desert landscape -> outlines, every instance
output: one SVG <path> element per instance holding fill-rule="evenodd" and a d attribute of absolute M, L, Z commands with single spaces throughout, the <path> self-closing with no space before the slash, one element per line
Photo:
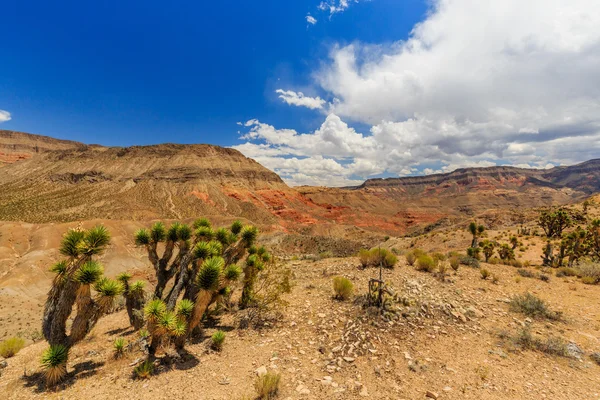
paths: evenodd
<path fill-rule="evenodd" d="M 4 358 L 0 363 L 0 391 L 10 399 L 42 398 L 91 399 L 115 398 L 292 399 L 296 398 L 451 399 L 593 399 L 600 395 L 600 273 L 599 254 L 600 220 L 600 160 L 546 170 L 498 167 L 464 169 L 440 175 L 367 181 L 357 188 L 289 187 L 277 175 L 234 150 L 205 145 L 164 145 L 121 148 L 88 145 L 18 132 L 0 131 L 0 339 Z M 67 292 L 67 282 L 77 285 L 62 328 L 57 326 L 51 299 Z M 172 289 L 184 274 L 198 274 L 180 294 Z M 215 284 L 205 283 L 205 272 L 221 259 Z M 63 346 L 68 356 L 48 355 L 48 340 L 57 349 Z M 156 289 L 169 266 L 173 270 L 162 291 Z M 102 243 L 104 227 L 110 237 Z M 187 253 L 192 261 L 182 265 Z"/>

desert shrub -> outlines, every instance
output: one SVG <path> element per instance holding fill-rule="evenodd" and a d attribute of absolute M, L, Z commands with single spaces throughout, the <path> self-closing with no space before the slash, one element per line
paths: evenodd
<path fill-rule="evenodd" d="M 459 257 L 455 256 L 452 256 L 449 261 L 450 263 L 451 268 L 455 271 L 457 271 L 459 268 L 460 262 Z"/>
<path fill-rule="evenodd" d="M 443 254 L 439 252 L 435 252 L 431 254 L 431 257 L 437 262 L 446 261 L 447 257 Z"/>
<path fill-rule="evenodd" d="M 489 264 L 496 265 L 501 263 L 501 260 L 497 257 L 491 257 L 488 261 Z"/>
<path fill-rule="evenodd" d="M 414 251 L 412 251 L 417 258 L 423 255 L 424 255 L 428 254 L 423 250 L 418 248 L 414 249 L 412 250 Z"/>
<path fill-rule="evenodd" d="M 559 320 L 561 317 L 560 313 L 551 311 L 543 300 L 530 293 L 524 293 L 526 294 L 516 296 L 511 299 L 510 306 L 510 310 L 514 312 L 518 312 L 534 318 L 543 318 L 553 320 Z"/>
<path fill-rule="evenodd" d="M 556 277 L 562 277 L 569 276 L 567 277 L 577 276 L 577 271 L 573 268 L 565 267 L 561 267 L 556 270 Z"/>
<path fill-rule="evenodd" d="M 368 250 L 364 249 L 359 252 L 359 257 L 362 267 L 377 267 L 381 265 L 386 268 L 393 268 L 397 261 L 397 257 L 391 252 L 385 249 L 373 248 L 375 249 Z"/>
<path fill-rule="evenodd" d="M 222 350 L 226 335 L 225 336 L 225 332 L 218 330 L 218 331 L 214 333 L 211 337 L 211 347 L 213 350 L 220 351 Z"/>
<path fill-rule="evenodd" d="M 478 260 L 475 258 L 467 256 L 461 256 L 460 260 L 460 264 L 468 266 L 474 268 L 479 268 L 480 266 L 479 260 Z"/>
<path fill-rule="evenodd" d="M 114 358 L 116 359 L 120 358 L 124 355 L 126 348 L 127 343 L 126 342 L 124 338 L 118 338 L 114 341 L 113 345 L 114 353 Z"/>
<path fill-rule="evenodd" d="M 590 353 L 590 358 L 598 365 L 600 366 L 600 352 Z"/>
<path fill-rule="evenodd" d="M 475 258 L 479 260 L 481 258 L 480 254 L 481 252 L 481 248 L 477 247 L 471 247 L 467 249 L 467 256 Z"/>
<path fill-rule="evenodd" d="M 0 356 L 7 358 L 13 357 L 15 355 L 24 347 L 25 340 L 19 337 L 12 337 L 7 339 L 0 343 Z"/>
<path fill-rule="evenodd" d="M 523 268 L 519 269 L 518 268 L 517 272 L 520 276 L 530 278 L 534 278 L 535 276 L 535 274 L 533 272 L 526 269 L 521 269 Z"/>
<path fill-rule="evenodd" d="M 433 258 L 425 254 L 420 256 L 419 256 L 416 261 L 416 269 L 419 271 L 433 272 L 434 271 L 436 267 L 436 263 Z"/>
<path fill-rule="evenodd" d="M 542 273 L 540 274 L 539 275 L 539 279 L 545 282 L 550 282 L 550 276 L 546 274 Z"/>
<path fill-rule="evenodd" d="M 134 374 L 136 378 L 141 379 L 148 379 L 154 372 L 154 366 L 153 362 L 149 360 L 145 360 L 144 362 L 136 366 L 134 370 Z"/>
<path fill-rule="evenodd" d="M 492 275 L 492 281 L 494 284 L 498 284 L 499 283 L 499 279 L 497 275 L 493 274 Z"/>
<path fill-rule="evenodd" d="M 583 263 L 578 265 L 575 269 L 578 276 L 582 277 L 582 282 L 588 284 L 595 284 L 600 283 L 600 263 Z"/>
<path fill-rule="evenodd" d="M 52 345 L 42 354 L 41 364 L 44 369 L 44 373 L 47 385 L 51 386 L 59 382 L 66 374 L 66 367 L 69 349 L 65 346 L 60 344 Z"/>
<path fill-rule="evenodd" d="M 143 328 L 144 329 L 140 329 L 139 334 L 140 339 L 147 339 L 150 335 L 149 331 L 147 329 Z"/>
<path fill-rule="evenodd" d="M 516 268 L 521 268 L 523 267 L 523 263 L 520 261 L 516 259 L 512 259 L 514 260 L 510 260 L 510 265 Z"/>
<path fill-rule="evenodd" d="M 486 280 L 490 275 L 490 271 L 484 268 L 480 269 L 480 272 L 482 279 Z"/>
<path fill-rule="evenodd" d="M 584 284 L 589 285 L 595 285 L 597 282 L 595 278 L 587 276 L 585 276 L 581 278 L 581 282 Z"/>
<path fill-rule="evenodd" d="M 408 265 L 413 266 L 416 260 L 416 257 L 413 251 L 412 251 L 405 253 L 405 257 Z"/>
<path fill-rule="evenodd" d="M 257 398 L 261 400 L 267 400 L 274 399 L 278 394 L 281 377 L 278 373 L 269 372 L 257 377 L 254 386 L 257 394 Z"/>
<path fill-rule="evenodd" d="M 568 352 L 566 344 L 564 340 L 559 337 L 553 336 L 549 336 L 545 341 L 537 340 L 535 342 L 535 346 L 538 350 L 547 354 L 559 356 L 564 357 L 568 357 Z"/>
<path fill-rule="evenodd" d="M 335 293 L 335 297 L 340 300 L 346 300 L 351 297 L 353 293 L 354 287 L 352 283 L 349 279 L 340 276 L 333 278 L 333 288 Z"/>
<path fill-rule="evenodd" d="M 332 252 L 330 251 L 326 251 L 319 253 L 319 258 L 322 259 L 332 258 L 334 256 Z"/>

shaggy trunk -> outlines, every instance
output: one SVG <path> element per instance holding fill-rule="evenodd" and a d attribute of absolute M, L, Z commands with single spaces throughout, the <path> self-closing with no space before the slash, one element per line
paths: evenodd
<path fill-rule="evenodd" d="M 182 257 L 179 270 L 179 278 L 171 290 L 166 300 L 167 308 L 172 311 L 175 307 L 182 290 L 184 289 L 186 284 L 190 281 L 190 272 L 188 266 L 192 259 L 192 253 L 188 253 Z"/>
<path fill-rule="evenodd" d="M 66 332 L 66 323 L 72 311 L 72 308 L 76 301 L 79 283 L 69 278 L 64 284 L 57 300 L 55 307 L 49 308 L 49 314 L 44 316 L 44 325 L 47 332 L 47 340 L 51 345 L 60 344 L 68 346 L 69 342 Z"/>
<path fill-rule="evenodd" d="M 212 299 L 213 293 L 214 292 L 201 289 L 198 294 L 192 316 L 188 324 L 187 329 L 187 333 L 189 334 L 197 327 L 201 320 Z"/>
<path fill-rule="evenodd" d="M 255 266 L 247 266 L 244 270 L 244 283 L 241 297 L 239 305 L 240 309 L 244 309 L 250 306 L 254 296 L 254 289 L 257 277 L 257 272 Z"/>

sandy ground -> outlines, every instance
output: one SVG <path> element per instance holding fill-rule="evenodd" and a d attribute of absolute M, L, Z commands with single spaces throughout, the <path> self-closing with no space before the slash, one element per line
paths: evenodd
<path fill-rule="evenodd" d="M 73 349 L 69 365 L 71 376 L 56 392 L 46 392 L 38 375 L 40 355 L 47 344 L 37 343 L 27 347 L 9 361 L 0 378 L 0 391 L 10 399 L 40 398 L 89 399 L 123 398 L 132 399 L 239 399 L 253 394 L 252 384 L 259 366 L 282 374 L 280 398 L 333 399 L 365 398 L 380 399 L 424 399 L 427 391 L 435 392 L 440 399 L 594 399 L 600 396 L 600 367 L 589 360 L 589 353 L 600 350 L 600 287 L 584 285 L 573 278 L 552 278 L 549 283 L 529 278 L 516 279 L 516 268 L 499 265 L 483 265 L 500 279 L 497 284 L 481 279 L 479 271 L 463 266 L 443 282 L 429 274 L 416 271 L 402 260 L 393 271 L 384 271 L 384 277 L 405 301 L 419 304 L 420 312 L 390 323 L 368 316 L 362 308 L 352 302 L 340 302 L 332 299 L 331 279 L 336 275 L 345 275 L 356 284 L 356 294 L 365 294 L 368 280 L 376 275 L 375 269 L 360 270 L 355 258 L 316 261 L 290 261 L 289 266 L 295 271 L 295 284 L 285 316 L 276 327 L 260 331 L 235 329 L 235 314 L 225 314 L 204 330 L 207 338 L 216 328 L 228 331 L 224 350 L 220 353 L 208 352 L 206 340 L 188 346 L 190 358 L 144 381 L 133 380 L 131 364 L 142 356 L 138 351 L 131 352 L 123 360 L 112 360 L 112 343 L 119 335 L 131 340 L 137 336 L 128 327 L 125 313 L 119 312 L 103 318 L 91 335 Z M 558 336 L 586 351 L 580 359 L 551 356 L 535 351 L 517 351 L 501 344 L 498 334 L 502 330 L 515 334 L 523 325 L 530 325 L 533 333 L 541 337 Z M 552 310 L 564 312 L 565 322 L 527 321 L 526 317 L 509 311 L 508 299 L 527 290 L 547 301 Z M 362 350 L 345 360 L 337 348 L 355 339 Z"/>

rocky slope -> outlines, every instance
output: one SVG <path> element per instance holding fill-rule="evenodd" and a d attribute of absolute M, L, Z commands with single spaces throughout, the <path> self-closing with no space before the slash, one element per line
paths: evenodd
<path fill-rule="evenodd" d="M 594 160 L 574 166 L 540 170 L 501 167 L 460 169 L 450 173 L 426 176 L 369 180 L 359 187 L 351 188 L 288 187 L 277 175 L 235 150 L 207 145 L 186 145 L 166 144 L 125 148 L 95 146 L 3 130 L 0 134 L 0 166 L 4 162 L 0 176 L 0 220 L 21 221 L 37 223 L 102 219 L 143 221 L 160 218 L 175 219 L 195 218 L 200 215 L 244 218 L 268 230 L 281 230 L 312 235 L 335 236 L 359 235 L 366 231 L 395 235 L 431 229 L 469 219 L 491 209 L 510 210 L 570 203 L 600 190 L 600 160 Z"/>
<path fill-rule="evenodd" d="M 36 155 L 55 150 L 63 150 L 79 148 L 86 146 L 81 143 L 71 141 L 56 139 L 50 137 L 12 131 L 0 130 L 0 167 L 7 164 L 13 163 L 17 161 L 28 159 Z"/>

